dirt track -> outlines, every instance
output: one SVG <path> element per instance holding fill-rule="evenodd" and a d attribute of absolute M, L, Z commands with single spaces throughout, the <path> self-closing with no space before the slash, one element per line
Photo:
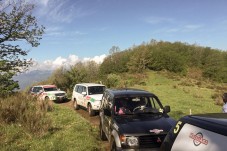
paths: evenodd
<path fill-rule="evenodd" d="M 76 112 L 86 119 L 87 120 L 93 125 L 98 127 L 99 125 L 99 117 L 100 116 L 96 115 L 92 117 L 89 116 L 87 111 L 84 109 L 78 109 L 80 110 L 75 110 L 75 112 Z M 100 148 L 103 148 L 102 151 L 109 151 L 109 146 L 107 145 L 109 145 L 108 141 L 102 141 L 101 144 L 102 147 Z M 74 110 L 72 101 L 69 101 L 67 102 L 62 103 L 60 104 L 68 107 L 73 110 Z"/>

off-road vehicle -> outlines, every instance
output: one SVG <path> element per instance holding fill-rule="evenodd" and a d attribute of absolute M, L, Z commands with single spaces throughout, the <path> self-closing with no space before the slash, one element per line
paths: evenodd
<path fill-rule="evenodd" d="M 52 100 L 56 102 L 63 102 L 67 100 L 67 94 L 66 92 L 61 90 L 54 85 L 36 85 L 38 86 L 34 86 L 30 89 L 29 93 L 33 95 L 38 97 L 39 99 L 44 100 Z"/>
<path fill-rule="evenodd" d="M 190 115 L 182 117 L 171 130 L 170 130 L 161 146 L 161 151 L 225 151 L 227 150 L 226 146 L 227 140 L 227 114 L 225 113 L 209 113 L 205 114 L 195 115 Z"/>
<path fill-rule="evenodd" d="M 175 121 L 166 114 L 170 111 L 170 106 L 163 106 L 157 96 L 147 91 L 135 89 L 106 89 L 103 95 L 101 103 L 100 112 L 100 136 L 102 140 L 108 140 L 110 144 L 110 150 L 131 150 L 129 151 L 137 150 L 158 150 L 164 139 L 169 130 L 175 125 Z"/>
<path fill-rule="evenodd" d="M 77 110 L 81 107 L 85 108 L 87 109 L 90 116 L 94 116 L 96 112 L 98 112 L 100 107 L 101 101 L 103 94 L 104 91 L 106 87 L 105 86 L 105 85 L 93 83 L 79 83 L 81 84 L 76 84 L 73 89 L 72 98 L 73 104 L 75 109 Z"/>

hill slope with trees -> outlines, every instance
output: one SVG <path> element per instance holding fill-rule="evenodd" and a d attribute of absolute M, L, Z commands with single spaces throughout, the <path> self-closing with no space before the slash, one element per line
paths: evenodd
<path fill-rule="evenodd" d="M 223 83 L 227 83 L 227 51 L 223 51 L 216 49 L 212 49 L 208 47 L 204 47 L 180 42 L 168 42 L 152 40 L 151 41 L 122 51 L 117 46 L 113 46 L 110 50 L 110 54 L 105 58 L 102 64 L 97 64 L 93 61 L 84 63 L 80 62 L 68 68 L 62 67 L 56 70 L 49 79 L 42 83 L 53 83 L 62 88 L 71 91 L 74 84 L 84 82 L 101 82 L 109 87 L 128 87 L 138 83 L 146 85 L 147 71 L 165 71 L 182 77 L 186 77 L 203 81 L 208 80 Z"/>

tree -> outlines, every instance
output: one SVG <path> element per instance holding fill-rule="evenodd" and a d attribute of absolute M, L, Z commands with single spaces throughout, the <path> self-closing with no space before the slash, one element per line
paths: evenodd
<path fill-rule="evenodd" d="M 129 69 L 129 71 L 135 73 L 135 72 L 140 73 L 142 73 L 147 67 L 150 62 L 151 56 L 150 50 L 149 50 L 147 46 L 143 45 L 142 45 L 138 47 L 134 49 L 134 50 L 127 65 Z"/>
<path fill-rule="evenodd" d="M 32 63 L 32 59 L 29 60 L 22 58 L 27 55 L 29 51 L 23 49 L 20 45 L 24 44 L 28 44 L 33 47 L 37 47 L 42 36 L 44 32 L 44 26 L 38 26 L 36 18 L 32 16 L 32 12 L 35 6 L 34 4 L 29 3 L 24 0 L 12 1 L 14 0 L 6 0 L 4 1 L 0 1 L 0 79 L 5 79 L 0 81 L 0 95 L 5 94 L 19 88 L 18 82 L 12 80 L 12 77 L 18 73 L 25 71 Z"/>

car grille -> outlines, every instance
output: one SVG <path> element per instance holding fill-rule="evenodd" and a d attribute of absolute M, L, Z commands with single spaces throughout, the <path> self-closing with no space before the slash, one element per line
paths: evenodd
<path fill-rule="evenodd" d="M 65 96 L 65 93 L 58 93 L 56 94 L 54 95 L 56 96 Z"/>
<path fill-rule="evenodd" d="M 160 135 L 154 135 L 140 136 L 139 139 L 139 144 L 140 148 L 156 148 L 161 146 L 162 142 L 163 142 L 166 135 L 167 134 L 164 134 Z"/>

